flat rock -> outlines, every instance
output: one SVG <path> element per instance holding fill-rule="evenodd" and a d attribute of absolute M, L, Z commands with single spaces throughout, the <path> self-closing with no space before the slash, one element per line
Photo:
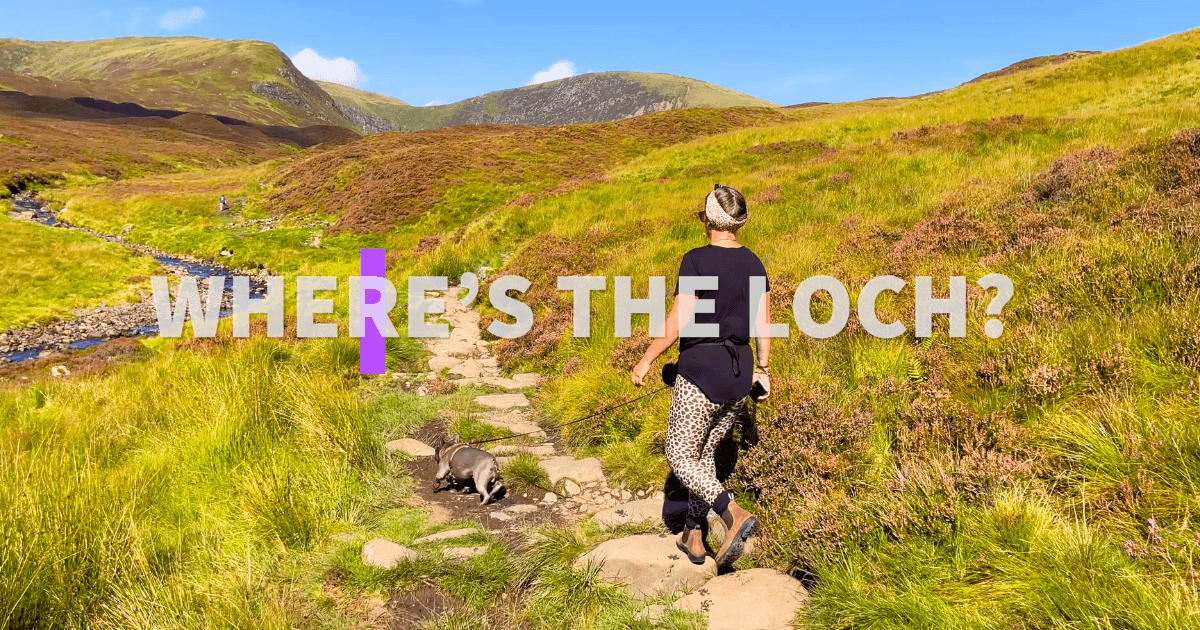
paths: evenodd
<path fill-rule="evenodd" d="M 501 511 L 494 511 L 489 514 L 490 518 L 501 522 L 505 522 L 510 520 L 514 517 Z"/>
<path fill-rule="evenodd" d="M 518 504 L 506 508 L 505 511 L 511 514 L 526 514 L 538 511 L 539 510 L 538 506 L 531 504 Z"/>
<path fill-rule="evenodd" d="M 473 359 L 469 359 L 456 366 L 451 368 L 449 372 L 451 374 L 461 376 L 468 379 L 474 379 L 480 377 L 480 367 Z"/>
<path fill-rule="evenodd" d="M 488 548 L 487 546 L 475 546 L 473 547 L 451 547 L 443 548 L 442 553 L 444 557 L 448 559 L 461 560 L 480 555 L 486 552 Z"/>
<path fill-rule="evenodd" d="M 605 528 L 614 528 L 622 525 L 649 522 L 661 519 L 663 504 L 663 500 L 649 499 L 643 499 L 622 504 L 597 512 L 594 517 L 596 523 Z"/>
<path fill-rule="evenodd" d="M 376 538 L 364 544 L 361 553 L 362 560 L 365 565 L 383 569 L 394 569 L 403 561 L 408 561 L 416 559 L 418 553 L 403 546 L 381 538 Z"/>
<path fill-rule="evenodd" d="M 676 601 L 673 605 L 677 609 L 708 612 L 708 630 L 782 630 L 794 628 L 796 613 L 807 602 L 808 594 L 805 588 L 796 580 L 773 569 L 755 568 L 717 576 L 705 583 L 703 587 Z"/>
<path fill-rule="evenodd" d="M 451 539 L 458 538 L 474 534 L 479 533 L 479 530 L 474 528 L 462 528 L 434 533 L 417 539 L 413 541 L 414 545 Z"/>
<path fill-rule="evenodd" d="M 491 394 L 476 397 L 475 402 L 485 406 L 500 410 L 507 410 L 516 407 L 526 407 L 530 405 L 530 402 L 524 394 Z"/>
<path fill-rule="evenodd" d="M 424 443 L 414 439 L 407 438 L 397 440 L 393 440 L 385 444 L 385 448 L 390 452 L 400 451 L 416 457 L 431 457 L 435 455 L 434 448 Z"/>
<path fill-rule="evenodd" d="M 490 425 L 508 430 L 516 434 L 528 434 L 532 436 L 545 438 L 547 434 L 539 425 L 533 422 L 525 414 L 515 410 L 500 414 L 488 414 L 477 417 L 480 421 Z"/>
<path fill-rule="evenodd" d="M 443 369 L 452 369 L 464 362 L 463 360 L 455 357 L 447 356 L 435 356 L 429 359 L 429 369 L 434 372 L 439 372 Z"/>
<path fill-rule="evenodd" d="M 599 482 L 605 479 L 600 460 L 594 457 L 578 460 L 569 456 L 557 456 L 543 460 L 538 464 L 547 472 L 551 485 L 555 484 L 562 479 L 572 479 L 581 484 L 586 484 L 590 482 Z"/>
<path fill-rule="evenodd" d="M 550 456 L 555 454 L 555 448 L 553 444 L 542 444 L 534 446 L 508 445 L 500 445 L 493 448 L 492 452 L 496 455 L 508 455 L 529 454 L 537 456 Z"/>
<path fill-rule="evenodd" d="M 600 566 L 600 578 L 622 585 L 630 596 L 638 600 L 681 591 L 690 591 L 698 588 L 717 575 L 716 561 L 707 556 L 703 565 L 694 565 L 676 546 L 674 536 L 646 534 L 604 541 L 575 561 L 576 568 L 590 563 Z"/>

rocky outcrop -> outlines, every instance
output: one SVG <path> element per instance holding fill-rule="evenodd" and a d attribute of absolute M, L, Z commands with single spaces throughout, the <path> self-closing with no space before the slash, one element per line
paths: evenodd
<path fill-rule="evenodd" d="M 335 101 L 335 106 L 345 117 L 356 125 L 359 129 L 365 133 L 381 133 L 395 130 L 395 124 L 384 120 L 361 111 L 356 106 L 352 104 Z"/>
<path fill-rule="evenodd" d="M 448 125 L 479 124 L 517 124 L 544 126 L 613 121 L 646 113 L 684 108 L 686 104 L 681 98 L 664 96 L 651 92 L 639 82 L 616 74 L 591 74 L 549 83 L 482 95 L 462 102 L 459 111 L 449 120 Z"/>

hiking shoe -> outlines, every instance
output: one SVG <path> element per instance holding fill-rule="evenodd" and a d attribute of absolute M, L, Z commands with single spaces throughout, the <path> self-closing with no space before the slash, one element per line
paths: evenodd
<path fill-rule="evenodd" d="M 693 563 L 699 565 L 704 563 L 707 558 L 703 536 L 701 529 L 697 528 L 693 529 L 685 529 L 676 542 L 678 548 L 687 555 L 689 560 Z"/>
<path fill-rule="evenodd" d="M 755 515 L 744 510 L 731 499 L 725 512 L 720 515 L 727 528 L 726 536 L 722 545 L 716 556 L 718 568 L 723 569 L 731 567 L 744 553 L 747 539 L 755 535 L 758 528 L 758 520 Z"/>

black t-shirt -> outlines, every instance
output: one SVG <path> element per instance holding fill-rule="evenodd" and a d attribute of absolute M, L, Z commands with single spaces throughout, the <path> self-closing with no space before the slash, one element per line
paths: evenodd
<path fill-rule="evenodd" d="M 725 248 L 709 244 L 687 252 L 681 262 L 679 276 L 714 276 L 718 278 L 716 290 L 696 291 L 696 298 L 703 300 L 713 300 L 713 313 L 695 313 L 694 320 L 697 324 L 716 323 L 719 327 L 717 336 L 697 338 L 680 337 L 679 374 L 695 384 L 712 401 L 718 403 L 734 401 L 747 396 L 752 386 L 753 358 L 749 345 L 750 335 L 750 278 L 757 276 L 767 278 L 767 273 L 759 258 L 747 247 Z M 674 293 L 679 294 L 678 281 Z M 771 288 L 767 279 L 765 288 Z"/>

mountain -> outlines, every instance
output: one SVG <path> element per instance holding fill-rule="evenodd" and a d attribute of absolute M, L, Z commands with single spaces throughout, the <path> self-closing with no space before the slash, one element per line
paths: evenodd
<path fill-rule="evenodd" d="M 319 86 L 296 69 L 289 57 L 272 44 L 247 40 L 215 40 L 192 37 L 153 38 L 133 37 L 79 42 L 35 42 L 16 39 L 0 39 L 0 88 L 33 95 L 64 98 L 87 97 L 118 103 L 133 103 L 149 109 L 184 111 L 223 116 L 252 123 L 293 126 L 334 125 L 363 130 L 363 126 L 344 116 L 334 100 Z"/>
<path fill-rule="evenodd" d="M 606 72 L 581 75 L 541 84 L 492 92 L 447 105 L 413 107 L 393 98 L 332 84 L 320 83 L 334 98 L 345 115 L 351 116 L 354 110 L 372 115 L 391 123 L 396 130 L 411 131 L 469 124 L 518 124 L 534 126 L 549 126 L 580 123 L 613 121 L 653 112 L 693 107 L 720 108 L 745 106 L 754 107 L 777 107 L 777 104 L 698 80 L 666 74 L 631 72 Z"/>
<path fill-rule="evenodd" d="M 318 85 L 333 98 L 338 109 L 346 117 L 357 122 L 364 131 L 371 132 L 392 131 L 400 125 L 396 122 L 401 120 L 407 110 L 413 110 L 412 106 L 396 98 L 374 93 L 335 83 L 317 81 Z"/>

